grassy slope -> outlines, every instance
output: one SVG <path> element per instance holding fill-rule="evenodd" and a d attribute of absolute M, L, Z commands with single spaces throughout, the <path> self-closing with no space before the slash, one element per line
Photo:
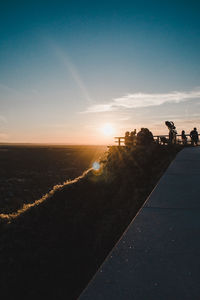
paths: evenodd
<path fill-rule="evenodd" d="M 0 261 L 0 285 L 1 295 L 7 295 L 7 299 L 18 294 L 29 299 L 76 299 L 89 280 L 112 248 L 145 200 L 170 162 L 181 148 L 170 148 L 166 146 L 153 145 L 147 148 L 137 147 L 129 152 L 125 148 L 119 149 L 115 147 L 111 148 L 106 159 L 103 164 L 102 170 L 96 173 L 89 171 L 83 176 L 78 179 L 57 188 L 35 205 L 21 212 L 16 216 L 1 216 Z"/>

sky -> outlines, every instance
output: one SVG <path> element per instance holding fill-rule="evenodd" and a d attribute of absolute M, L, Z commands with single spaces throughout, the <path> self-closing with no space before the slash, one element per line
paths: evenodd
<path fill-rule="evenodd" d="M 125 131 L 147 127 L 155 134 L 168 134 L 165 120 L 174 121 L 179 134 L 183 128 L 187 134 L 195 125 L 200 133 L 200 20 L 199 15 L 200 1 L 185 1 L 126 0 L 104 1 L 72 0 L 64 1 L 36 1 L 11 1 L 7 0 L 0 3 L 0 142 L 95 144 L 109 144 L 114 141 L 113 136 L 123 136 Z M 106 134 L 107 127 L 110 134 Z"/>

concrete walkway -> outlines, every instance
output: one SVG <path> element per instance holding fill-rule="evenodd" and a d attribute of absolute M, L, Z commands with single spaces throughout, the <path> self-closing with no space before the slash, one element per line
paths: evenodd
<path fill-rule="evenodd" d="M 156 187 L 115 247 L 80 298 L 82 300 L 88 299 L 93 300 L 103 299 L 106 300 L 121 299 L 126 300 L 132 299 L 141 300 L 199 300 L 200 298 L 200 147 L 187 148 L 180 152 L 164 174 Z"/>

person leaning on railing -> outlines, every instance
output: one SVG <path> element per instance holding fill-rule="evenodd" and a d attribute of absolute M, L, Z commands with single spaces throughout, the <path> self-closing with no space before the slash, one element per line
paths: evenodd
<path fill-rule="evenodd" d="M 187 145 L 187 138 L 184 130 L 182 130 L 181 136 L 183 145 Z"/>

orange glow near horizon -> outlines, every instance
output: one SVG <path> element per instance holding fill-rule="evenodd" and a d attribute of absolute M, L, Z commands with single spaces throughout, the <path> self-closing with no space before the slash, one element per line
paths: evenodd
<path fill-rule="evenodd" d="M 64 125 L 48 127 L 40 126 L 36 128 L 24 128 L 21 134 L 16 130 L 14 130 L 7 136 L 2 137 L 0 142 L 5 143 L 23 143 L 44 144 L 77 145 L 116 145 L 114 137 L 117 136 L 121 136 L 123 137 L 126 131 L 130 131 L 130 132 L 136 128 L 138 133 L 141 127 L 146 127 L 155 135 L 159 135 L 168 134 L 168 130 L 163 121 L 154 124 L 145 122 L 139 124 L 135 122 L 132 126 L 131 122 L 127 124 L 119 123 L 113 118 L 111 123 L 104 118 L 104 122 L 99 119 L 94 118 L 96 119 L 88 120 L 89 125 L 79 128 L 79 124 L 77 123 L 69 129 L 64 123 Z M 179 135 L 184 128 L 187 135 L 193 127 L 197 127 L 197 129 L 200 133 L 200 129 L 195 125 L 197 124 L 191 122 L 189 127 L 186 129 L 186 124 L 181 121 L 174 121 Z"/>

